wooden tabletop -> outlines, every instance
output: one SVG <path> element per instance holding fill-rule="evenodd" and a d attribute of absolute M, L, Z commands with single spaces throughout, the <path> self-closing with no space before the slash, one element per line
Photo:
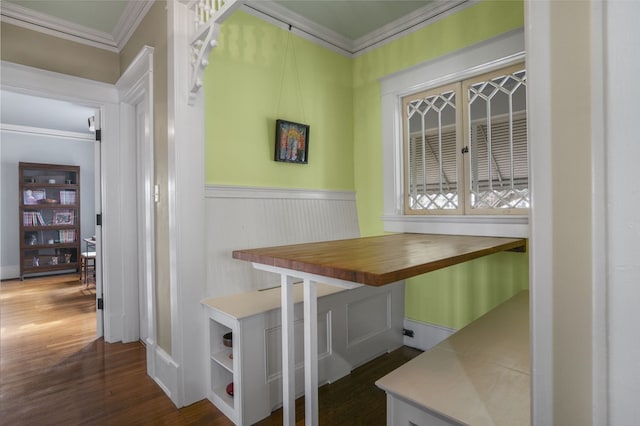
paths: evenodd
<path fill-rule="evenodd" d="M 516 238 L 422 234 L 402 233 L 360 238 L 233 251 L 233 258 L 293 270 L 374 286 L 380 286 L 501 251 L 510 250 L 525 251 L 526 239 Z"/>

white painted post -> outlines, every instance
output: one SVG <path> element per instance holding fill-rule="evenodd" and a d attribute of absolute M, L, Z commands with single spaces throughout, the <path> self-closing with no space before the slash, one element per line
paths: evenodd
<path fill-rule="evenodd" d="M 284 273 L 281 276 L 281 311 L 282 333 L 282 375 L 283 397 L 283 425 L 288 426 L 293 426 L 295 423 L 295 353 L 294 316 L 293 280 Z"/>
<path fill-rule="evenodd" d="M 315 282 L 305 277 L 304 282 L 304 337 L 305 381 L 305 424 L 309 426 L 314 426 L 318 425 L 318 360 L 317 337 L 317 291 Z"/>

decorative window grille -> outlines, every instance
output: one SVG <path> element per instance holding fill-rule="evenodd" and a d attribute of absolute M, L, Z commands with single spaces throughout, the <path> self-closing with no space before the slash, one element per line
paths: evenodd
<path fill-rule="evenodd" d="M 405 170 L 405 214 L 520 213 L 517 209 L 527 209 L 529 204 L 526 105 L 526 72 L 522 64 L 446 86 L 403 97 L 403 110 Z"/>
<path fill-rule="evenodd" d="M 405 175 L 405 187 L 408 188 L 405 206 L 405 212 L 412 213 L 427 211 L 443 211 L 455 213 L 460 211 L 460 195 L 459 176 L 461 172 L 461 162 L 457 160 L 458 144 L 458 135 L 459 109 L 457 105 L 460 89 L 457 84 L 407 98 L 404 103 L 406 136 L 405 145 L 405 162 L 408 166 Z"/>
<path fill-rule="evenodd" d="M 522 66 L 518 66 L 477 77 L 464 83 L 468 109 L 466 140 L 469 148 L 470 192 L 469 202 L 472 209 L 505 209 L 528 208 L 530 203 L 528 180 L 527 131 L 526 110 L 526 72 Z"/>

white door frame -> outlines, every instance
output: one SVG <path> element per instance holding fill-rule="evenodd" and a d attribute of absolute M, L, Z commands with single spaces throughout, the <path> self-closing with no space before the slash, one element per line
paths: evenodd
<path fill-rule="evenodd" d="M 137 257 L 138 285 L 127 287 L 125 291 L 127 310 L 132 312 L 138 309 L 139 317 L 128 322 L 126 326 L 127 341 L 141 338 L 147 347 L 147 357 L 149 368 L 153 371 L 151 363 L 154 358 L 150 354 L 156 346 L 155 287 L 155 246 L 154 231 L 155 227 L 154 206 L 153 103 L 153 47 L 144 46 L 116 84 L 120 95 L 120 107 L 121 129 L 123 138 L 133 142 L 135 153 L 135 176 L 130 177 L 136 182 L 135 201 L 137 215 Z"/>
<path fill-rule="evenodd" d="M 170 395 L 173 402 L 179 407 L 191 404 L 206 397 L 207 376 L 202 373 L 208 371 L 205 343 L 206 327 L 206 316 L 199 303 L 205 296 L 206 273 L 205 234 L 202 227 L 206 225 L 204 187 L 204 96 L 201 90 L 195 97 L 193 103 L 189 104 L 189 88 L 191 52 L 190 45 L 193 28 L 193 11 L 189 10 L 189 4 L 174 1 L 168 3 L 168 123 L 171 130 L 168 135 L 169 260 L 170 266 L 171 336 L 171 357 L 175 365 L 174 390 Z"/>
<path fill-rule="evenodd" d="M 102 232 L 102 224 L 98 225 L 97 215 L 102 213 L 102 144 L 100 140 L 96 140 L 94 152 L 94 209 L 96 217 L 93 219 L 94 227 L 94 249 L 96 253 L 94 260 L 94 268 L 96 299 L 96 307 L 98 308 L 99 304 L 99 299 L 103 299 L 104 290 L 103 289 L 103 266 L 102 243 L 103 239 Z M 104 336 L 104 309 L 100 309 L 96 309 L 96 326 L 98 338 Z M 101 119 L 102 111 L 99 107 L 94 110 L 94 123 L 96 134 L 101 130 Z"/>
<path fill-rule="evenodd" d="M 124 304 L 124 289 L 137 281 L 137 270 L 134 275 L 125 265 L 130 265 L 131 253 L 131 241 L 135 242 L 138 234 L 132 233 L 130 221 L 127 215 L 125 194 L 130 182 L 126 181 L 123 169 L 134 170 L 128 162 L 127 152 L 122 148 L 127 146 L 128 141 L 121 138 L 118 98 L 118 91 L 114 85 L 85 79 L 3 61 L 0 64 L 2 71 L 0 79 L 3 88 L 21 93 L 67 101 L 99 109 L 101 113 L 102 134 L 100 168 L 100 204 L 102 208 L 95 212 L 102 214 L 102 241 L 96 241 L 101 246 L 102 262 L 103 298 L 105 302 L 103 312 L 105 341 L 112 342 L 124 340 L 125 335 L 123 325 L 128 323 L 130 317 L 139 313 L 126 312 Z"/>

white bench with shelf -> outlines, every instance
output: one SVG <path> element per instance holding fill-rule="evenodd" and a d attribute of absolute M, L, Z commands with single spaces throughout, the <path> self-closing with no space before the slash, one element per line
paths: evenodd
<path fill-rule="evenodd" d="M 281 366 L 282 360 L 280 299 L 280 287 L 202 300 L 208 316 L 209 380 L 208 399 L 237 425 L 249 425 L 261 420 L 282 405 L 282 385 Z M 350 373 L 352 369 L 384 353 L 400 347 L 403 341 L 402 330 L 404 315 L 404 284 L 400 282 L 382 287 L 362 286 L 351 290 L 319 283 L 317 288 L 318 302 L 318 380 L 320 384 L 332 382 Z M 294 324 L 296 343 L 296 396 L 304 394 L 302 284 L 294 284 Z M 233 338 L 232 349 L 223 345 L 223 336 L 231 331 Z M 233 396 L 226 394 L 227 385 L 233 382 Z M 375 316 L 370 316 L 369 312 L 377 312 Z"/>

